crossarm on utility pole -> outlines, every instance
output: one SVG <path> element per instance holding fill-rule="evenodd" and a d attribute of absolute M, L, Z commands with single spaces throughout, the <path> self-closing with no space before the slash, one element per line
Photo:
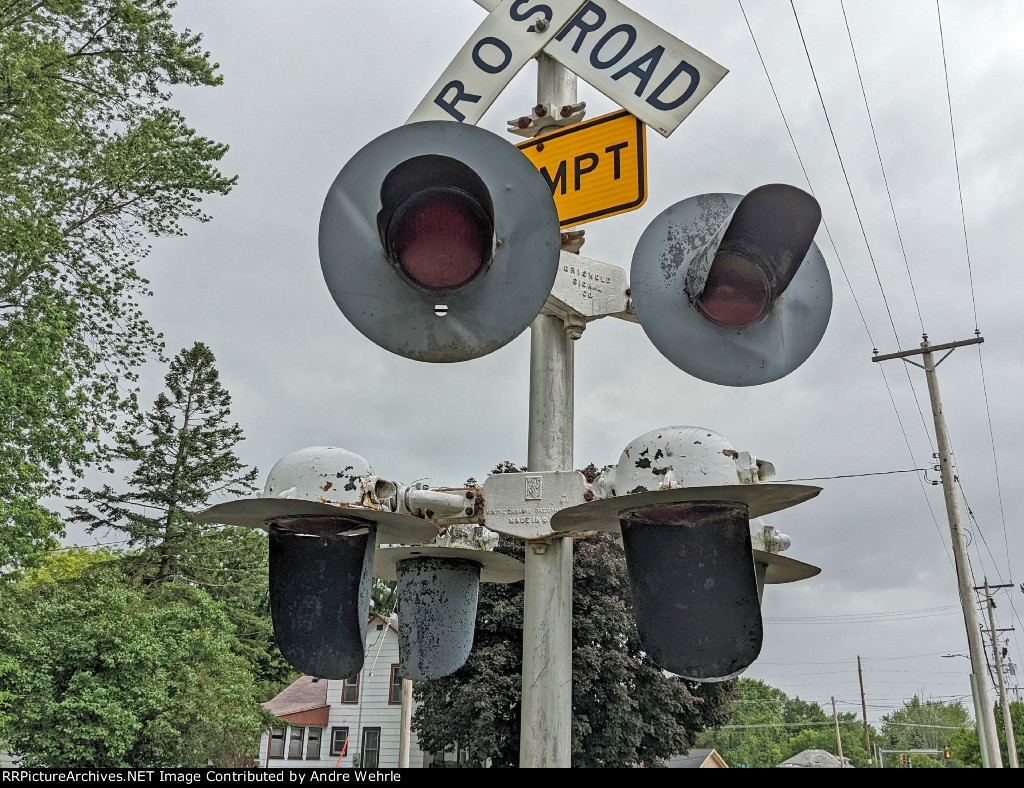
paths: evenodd
<path fill-rule="evenodd" d="M 958 347 L 982 343 L 984 342 L 984 338 L 980 336 L 976 337 L 977 338 L 938 345 L 928 345 L 926 348 L 927 342 L 923 343 L 921 348 L 908 350 L 894 353 L 872 356 L 871 361 L 876 362 L 900 358 L 905 358 L 909 356 L 926 354 L 948 349 L 951 350 Z"/>

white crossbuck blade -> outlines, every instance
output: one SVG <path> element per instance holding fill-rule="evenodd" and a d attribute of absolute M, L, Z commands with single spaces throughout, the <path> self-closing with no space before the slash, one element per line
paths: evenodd
<path fill-rule="evenodd" d="M 476 124 L 516 73 L 542 50 L 666 138 L 727 73 L 725 68 L 615 0 L 547 0 L 542 4 L 529 0 L 475 0 L 490 12 L 407 120 L 407 124 L 427 120 L 448 120 Z"/>

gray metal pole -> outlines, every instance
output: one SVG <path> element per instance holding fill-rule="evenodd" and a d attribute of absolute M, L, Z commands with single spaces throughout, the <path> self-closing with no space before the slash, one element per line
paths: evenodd
<path fill-rule="evenodd" d="M 572 652 L 572 538 L 561 538 L 527 542 L 525 552 L 525 588 L 523 642 L 522 702 L 520 742 L 520 767 L 546 768 L 571 766 Z M 533 471 L 571 470 L 573 466 L 574 411 L 574 349 L 561 318 L 540 314 L 531 325 L 528 468 Z M 538 57 L 537 104 L 553 103 L 559 106 L 576 103 L 576 77 L 544 53 Z"/>
<path fill-rule="evenodd" d="M 921 346 L 932 410 L 940 463 L 942 483 L 957 573 L 959 593 L 967 634 L 973 673 L 976 678 L 979 717 L 977 721 L 980 739 L 983 726 L 985 745 L 981 751 L 989 753 L 987 767 L 1002 768 L 992 700 L 988 689 L 987 674 L 987 663 L 975 603 L 972 577 L 954 482 L 954 473 L 952 453 L 939 390 L 935 361 L 931 347 L 926 337 Z"/>
<path fill-rule="evenodd" d="M 1013 725 L 1005 684 L 994 616 L 994 606 L 992 602 L 989 584 L 986 577 L 984 584 L 992 642 L 992 647 L 995 669 L 998 681 L 1001 709 L 1002 709 L 1008 756 L 1008 768 L 1019 768 L 1016 747 Z"/>

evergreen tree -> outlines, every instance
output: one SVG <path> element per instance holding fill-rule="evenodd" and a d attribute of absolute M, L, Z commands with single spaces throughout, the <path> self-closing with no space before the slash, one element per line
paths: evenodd
<path fill-rule="evenodd" d="M 150 412 L 136 416 L 117 436 L 113 457 L 133 466 L 123 493 L 106 484 L 99 490 L 83 489 L 78 497 L 92 506 L 72 508 L 73 520 L 85 523 L 89 531 L 108 528 L 124 532 L 132 550 L 121 559 L 127 573 L 143 585 L 186 584 L 202 588 L 222 603 L 238 631 L 238 651 L 250 661 L 259 680 L 277 684 L 292 673 L 273 644 L 267 580 L 268 546 L 265 535 L 243 528 L 200 524 L 193 518 L 219 494 L 240 496 L 254 492 L 258 469 L 245 467 L 234 451 L 243 438 L 241 426 L 229 422 L 231 398 L 220 382 L 212 351 L 199 341 L 173 358 L 165 380 L 166 390 L 158 395 Z"/>
<path fill-rule="evenodd" d="M 623 550 L 608 535 L 576 542 L 573 566 L 573 682 L 572 763 L 579 767 L 657 765 L 660 761 L 689 750 L 701 730 L 725 723 L 735 683 L 697 684 L 666 676 L 641 650 L 633 618 Z M 456 742 L 469 754 L 468 766 L 480 766 L 488 759 L 494 767 L 518 766 L 523 625 L 523 583 L 507 584 L 481 584 L 473 650 L 465 665 L 450 676 L 416 685 L 418 705 L 412 722 L 423 749 L 439 751 Z M 523 542 L 502 536 L 497 551 L 523 560 Z M 507 461 L 496 467 L 493 473 L 524 470 Z M 583 472 L 592 476 L 597 471 L 592 465 Z"/>

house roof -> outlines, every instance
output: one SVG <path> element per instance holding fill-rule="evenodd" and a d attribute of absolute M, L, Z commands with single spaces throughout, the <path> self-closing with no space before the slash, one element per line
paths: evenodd
<path fill-rule="evenodd" d="M 269 701 L 261 705 L 276 716 L 280 717 L 326 706 L 328 681 L 311 676 L 302 676 Z"/>
<path fill-rule="evenodd" d="M 724 761 L 713 748 L 691 748 L 686 755 L 678 755 L 666 760 L 663 765 L 667 768 L 702 768 L 709 760 L 713 762 L 712 765 L 719 767 L 727 767 Z"/>
<path fill-rule="evenodd" d="M 388 624 L 392 631 L 398 634 L 397 621 L 386 619 L 380 615 L 374 614 L 371 617 L 368 623 L 368 629 L 375 621 L 381 623 Z"/>
<path fill-rule="evenodd" d="M 846 758 L 842 760 L 846 763 L 841 763 L 839 758 L 824 750 L 818 749 L 807 749 L 779 764 L 777 768 L 853 768 Z"/>

